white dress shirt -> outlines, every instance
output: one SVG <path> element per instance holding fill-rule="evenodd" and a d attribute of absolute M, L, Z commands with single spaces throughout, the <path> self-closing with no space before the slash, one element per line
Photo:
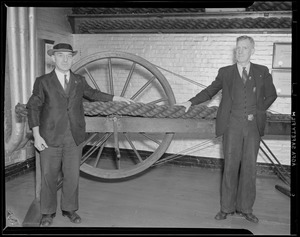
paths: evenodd
<path fill-rule="evenodd" d="M 60 82 L 63 88 L 64 88 L 64 81 L 65 75 L 67 75 L 67 79 L 69 82 L 70 72 L 69 70 L 66 74 L 59 71 L 60 70 L 55 69 L 56 74 L 58 78 L 58 79 Z"/>

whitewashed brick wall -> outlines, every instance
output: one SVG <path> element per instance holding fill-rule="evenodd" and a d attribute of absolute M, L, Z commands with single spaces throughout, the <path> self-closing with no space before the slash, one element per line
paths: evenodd
<path fill-rule="evenodd" d="M 95 35 L 91 34 L 86 34 L 82 35 L 73 35 L 74 39 L 74 48 L 80 51 L 75 61 L 79 60 L 86 56 L 103 51 L 119 51 L 131 53 L 139 56 L 160 67 L 171 71 L 172 73 L 160 69 L 168 81 L 174 93 L 177 103 L 183 102 L 189 99 L 204 88 L 186 81 L 175 75 L 173 73 L 177 74 L 202 84 L 206 87 L 214 80 L 220 67 L 226 66 L 234 63 L 234 56 L 233 52 L 236 42 L 236 38 L 241 34 L 99 34 Z M 291 42 L 292 38 L 291 34 L 247 34 L 253 37 L 256 43 L 256 50 L 252 58 L 252 63 L 262 64 L 268 67 L 271 73 L 272 67 L 273 44 L 276 42 Z M 168 149 L 167 153 L 175 153 L 199 143 L 204 142 L 191 134 L 176 134 L 175 138 Z M 290 140 L 279 141 L 268 141 L 271 148 L 282 164 L 290 164 Z M 279 97 L 270 108 L 271 112 L 276 112 L 284 114 L 291 114 L 291 97 Z M 191 154 L 193 155 L 217 158 L 223 157 L 222 152 L 222 145 L 218 143 L 204 149 Z M 218 94 L 210 101 L 204 104 L 210 106 L 219 105 L 220 95 Z M 258 162 L 269 163 L 262 155 L 259 155 Z"/>

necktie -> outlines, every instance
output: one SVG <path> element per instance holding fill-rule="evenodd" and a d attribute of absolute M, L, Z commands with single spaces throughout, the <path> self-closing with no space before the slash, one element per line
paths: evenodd
<path fill-rule="evenodd" d="M 64 75 L 64 90 L 67 91 L 68 84 L 69 82 L 67 78 L 67 75 Z"/>
<path fill-rule="evenodd" d="M 243 67 L 242 75 L 242 79 L 244 83 L 245 84 L 248 78 L 247 71 L 246 72 L 246 67 Z"/>

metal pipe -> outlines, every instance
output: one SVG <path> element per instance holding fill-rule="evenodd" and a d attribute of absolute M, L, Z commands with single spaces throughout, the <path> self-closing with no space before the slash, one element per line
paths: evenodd
<path fill-rule="evenodd" d="M 8 52 L 9 74 L 11 85 L 10 83 L 11 99 L 12 126 L 12 131 L 11 135 L 9 139 L 5 144 L 5 155 L 10 155 L 18 146 L 21 142 L 23 137 L 24 132 L 25 118 L 23 117 L 17 117 L 15 113 L 15 107 L 17 103 L 21 101 L 22 96 L 22 92 L 20 87 L 21 83 L 19 81 L 20 75 L 19 71 L 20 65 L 18 58 L 18 49 L 17 47 L 19 40 L 17 32 L 18 31 L 17 16 L 17 8 L 13 7 L 8 7 L 7 10 L 8 19 L 7 26 L 7 36 Z"/>
<path fill-rule="evenodd" d="M 20 86 L 21 85 L 18 80 L 20 78 L 20 74 L 19 69 L 20 69 L 19 54 L 19 44 L 20 40 L 18 32 L 19 30 L 17 19 L 18 17 L 17 12 L 17 8 L 15 7 L 8 7 L 8 42 L 9 68 L 9 72 L 11 84 L 11 99 L 13 109 L 14 107 L 17 103 L 15 102 L 21 102 L 22 94 L 22 92 Z"/>
<path fill-rule="evenodd" d="M 25 55 L 20 56 L 22 60 L 27 59 L 22 64 L 24 69 L 29 68 L 29 73 L 23 70 L 22 69 L 22 74 L 27 76 L 22 79 L 22 87 L 24 104 L 26 104 L 28 100 L 32 90 L 35 79 L 36 59 L 36 27 L 35 8 L 31 7 L 30 6 L 29 10 L 23 20 L 28 22 L 28 24 L 24 25 L 24 31 L 29 31 L 29 33 L 25 35 L 29 38 L 29 43 L 25 44 L 26 40 L 26 37 L 24 37 L 24 48 L 28 48 L 30 50 L 25 50 Z M 27 122 L 25 122 L 24 134 L 21 142 L 16 149 L 17 150 L 23 148 L 27 144 L 28 140 L 32 139 L 32 131 L 30 130 Z M 29 54 L 29 59 L 28 57 Z M 29 61 L 29 66 L 28 64 Z"/>
<path fill-rule="evenodd" d="M 29 73 L 27 64 L 29 63 L 28 54 L 28 24 L 28 9 L 24 7 L 19 7 L 18 9 L 19 15 L 19 19 L 18 17 L 19 23 L 19 27 L 20 43 L 19 47 L 20 67 L 20 74 L 19 79 L 21 83 L 22 97 L 22 101 L 19 101 L 23 104 L 26 104 L 28 99 L 27 87 L 28 87 L 27 79 L 29 78 Z"/>
<path fill-rule="evenodd" d="M 118 119 L 115 117 L 113 118 L 113 122 L 114 138 L 114 142 L 115 150 L 117 158 L 117 167 L 118 169 L 122 168 L 120 166 L 120 160 L 121 156 L 119 146 L 118 124 L 116 123 L 118 123 Z"/>
<path fill-rule="evenodd" d="M 30 75 L 29 77 L 30 83 L 28 83 L 30 87 L 29 88 L 29 96 L 31 93 L 31 91 L 33 87 L 36 76 L 36 44 L 37 40 L 36 31 L 36 11 L 34 7 L 29 7 L 29 53 L 30 71 Z"/>
<path fill-rule="evenodd" d="M 274 166 L 274 170 L 275 169 L 279 172 L 277 173 L 279 177 L 280 178 L 281 178 L 283 182 L 287 184 L 288 185 L 290 185 L 290 180 L 286 177 L 284 175 L 272 160 L 267 154 L 261 146 L 260 147 L 260 148 L 262 151 L 271 162 Z"/>
<path fill-rule="evenodd" d="M 285 168 L 284 168 L 276 157 L 267 145 L 263 140 L 262 138 L 261 141 L 269 152 L 273 157 L 277 163 L 287 176 L 289 177 L 289 175 Z"/>

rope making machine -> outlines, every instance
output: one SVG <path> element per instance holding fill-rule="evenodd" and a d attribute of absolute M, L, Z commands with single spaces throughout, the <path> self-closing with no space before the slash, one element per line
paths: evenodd
<path fill-rule="evenodd" d="M 84 107 L 87 135 L 84 144 L 82 160 L 80 169 L 83 173 L 103 179 L 109 179 L 116 180 L 131 177 L 144 171 L 152 166 L 174 159 L 176 155 L 159 160 L 166 151 L 171 143 L 175 133 L 200 133 L 202 138 L 215 140 L 215 119 L 218 106 L 208 107 L 204 105 L 192 106 L 186 114 L 185 108 L 180 106 L 173 106 L 176 102 L 172 89 L 166 78 L 156 66 L 143 58 L 133 54 L 122 52 L 96 52 L 83 58 L 72 66 L 72 72 L 83 75 L 89 81 L 93 87 L 101 91 L 130 98 L 136 102 L 129 105 L 121 102 L 84 102 Z M 285 115 L 268 113 L 268 120 L 265 133 L 275 135 L 290 135 L 290 117 Z M 188 81 L 193 81 L 178 75 L 176 75 Z"/>

